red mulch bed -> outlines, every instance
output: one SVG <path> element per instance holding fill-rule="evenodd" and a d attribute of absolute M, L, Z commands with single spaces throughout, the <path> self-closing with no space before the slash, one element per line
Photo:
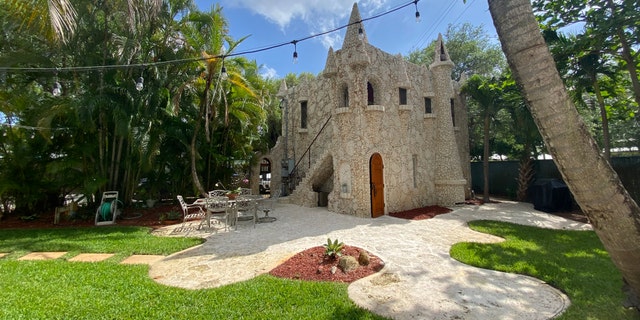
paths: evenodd
<path fill-rule="evenodd" d="M 433 206 L 429 206 L 400 212 L 389 213 L 389 215 L 394 217 L 412 220 L 420 220 L 429 219 L 435 217 L 436 215 L 448 213 L 452 211 L 452 210 L 448 208 L 435 205 L 431 205 Z"/>
<path fill-rule="evenodd" d="M 36 219 L 30 220 L 24 220 L 18 215 L 12 214 L 8 216 L 4 216 L 0 222 L 0 229 L 52 228 L 67 227 L 90 227 L 95 226 L 94 220 L 95 216 L 93 215 L 88 219 L 69 219 L 61 216 L 59 224 L 54 225 L 54 212 L 45 212 L 37 215 Z M 124 208 L 123 212 L 116 220 L 116 225 L 125 226 L 142 226 L 154 228 L 158 228 L 163 226 L 160 221 L 159 218 L 162 213 L 174 210 L 180 212 L 182 211 L 179 206 L 169 203 L 165 204 L 159 204 L 152 208 Z"/>
<path fill-rule="evenodd" d="M 349 283 L 373 274 L 381 270 L 384 266 L 384 262 L 379 258 L 371 253 L 367 252 L 370 258 L 370 263 L 366 266 L 361 265 L 356 269 L 347 273 L 343 272 L 338 266 L 338 258 L 333 259 L 324 255 L 325 249 L 323 246 L 317 246 L 298 253 L 286 261 L 269 272 L 269 274 L 281 278 L 296 279 L 310 281 L 331 281 L 336 282 Z M 361 248 L 346 245 L 342 251 L 342 256 L 349 255 L 358 258 Z M 333 266 L 337 267 L 336 272 L 332 274 L 331 270 Z"/>

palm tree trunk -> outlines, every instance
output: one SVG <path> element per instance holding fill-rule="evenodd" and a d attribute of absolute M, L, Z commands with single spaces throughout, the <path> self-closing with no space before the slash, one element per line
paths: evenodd
<path fill-rule="evenodd" d="M 484 125 L 483 132 L 484 130 L 483 145 L 483 171 L 484 179 L 483 190 L 483 202 L 487 203 L 490 201 L 489 188 L 489 150 L 490 150 L 489 146 L 490 124 L 490 115 L 487 109 L 484 116 Z"/>
<path fill-rule="evenodd" d="M 631 288 L 630 293 L 640 297 L 640 208 L 625 189 L 616 173 L 605 159 L 600 155 L 598 148 L 568 95 L 532 11 L 530 0 L 488 0 L 490 11 L 506 57 L 516 79 L 522 89 L 532 114 L 548 149 L 577 202 L 590 220 L 596 233 L 609 253 L 613 261 Z"/>
<path fill-rule="evenodd" d="M 607 161 L 610 161 L 611 155 L 610 151 L 611 147 L 608 123 L 606 108 L 602 94 L 599 86 L 599 82 L 594 74 L 592 81 L 593 81 L 593 85 L 600 111 L 602 128 L 602 138 L 603 142 L 604 156 Z"/>
<path fill-rule="evenodd" d="M 191 166 L 191 173 L 194 186 L 202 196 L 206 196 L 207 194 L 200 181 L 197 171 L 196 155 L 197 155 L 196 143 L 199 130 L 200 126 L 199 124 L 199 120 L 197 120 L 190 146 Z"/>

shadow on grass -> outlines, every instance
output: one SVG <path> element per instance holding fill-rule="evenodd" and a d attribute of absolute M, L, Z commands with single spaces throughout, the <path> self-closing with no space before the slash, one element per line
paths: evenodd
<path fill-rule="evenodd" d="M 551 230 L 495 221 L 483 221 L 469 222 L 471 229 L 505 238 L 504 242 L 492 244 L 466 243 L 455 244 L 451 249 L 451 256 L 464 263 L 483 268 L 528 275 L 542 280 L 566 293 L 572 301 L 571 305 L 559 319 L 639 319 L 638 312 L 622 308 L 622 302 L 625 298 L 621 291 L 622 283 L 621 275 L 612 262 L 594 231 Z"/>

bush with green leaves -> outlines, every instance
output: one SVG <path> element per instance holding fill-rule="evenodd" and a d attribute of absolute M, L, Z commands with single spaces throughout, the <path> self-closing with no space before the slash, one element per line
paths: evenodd
<path fill-rule="evenodd" d="M 342 255 L 341 251 L 342 251 L 344 247 L 344 243 L 340 242 L 336 239 L 332 242 L 330 238 L 327 239 L 327 244 L 323 245 L 325 248 L 325 255 L 330 257 L 334 259 Z"/>

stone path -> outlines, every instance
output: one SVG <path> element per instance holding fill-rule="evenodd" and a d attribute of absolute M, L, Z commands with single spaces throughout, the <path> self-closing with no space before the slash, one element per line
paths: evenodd
<path fill-rule="evenodd" d="M 132 255 L 121 261 L 120 264 L 152 264 L 157 262 L 166 257 L 162 255 Z M 98 262 L 103 261 L 114 256 L 114 254 L 96 253 L 81 253 L 68 259 L 69 262 Z M 66 252 L 31 252 L 17 259 L 18 260 L 47 260 L 58 259 L 68 253 Z M 0 259 L 8 254 L 6 253 L 0 253 Z"/>
<path fill-rule="evenodd" d="M 277 222 L 263 224 L 240 226 L 237 231 L 221 232 L 209 236 L 204 244 L 169 256 L 151 265 L 150 276 L 160 283 L 189 289 L 210 288 L 246 280 L 267 272 L 297 252 L 326 243 L 327 238 L 338 239 L 346 244 L 361 247 L 382 258 L 387 265 L 381 273 L 352 283 L 348 289 L 350 298 L 357 304 L 378 314 L 397 319 L 549 319 L 561 313 L 570 303 L 568 298 L 559 291 L 535 278 L 476 268 L 461 263 L 448 256 L 452 244 L 463 241 L 498 242 L 501 238 L 473 231 L 467 227 L 467 220 L 490 219 L 550 228 L 588 230 L 591 226 L 533 210 L 531 204 L 508 202 L 503 203 L 458 207 L 451 213 L 420 221 L 412 221 L 385 216 L 375 219 L 365 219 L 328 212 L 325 208 L 304 208 L 288 204 L 278 204 L 271 215 L 277 217 Z"/>

